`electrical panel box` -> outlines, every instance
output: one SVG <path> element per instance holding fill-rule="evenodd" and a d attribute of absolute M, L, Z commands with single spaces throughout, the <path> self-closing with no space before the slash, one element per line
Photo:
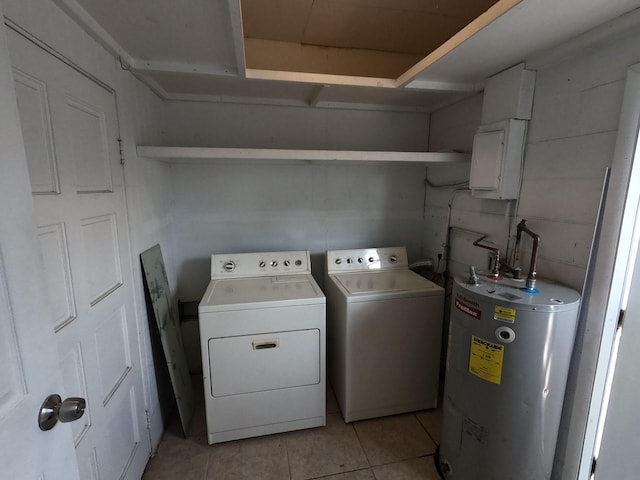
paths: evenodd
<path fill-rule="evenodd" d="M 517 199 L 519 194 L 527 124 L 526 120 L 510 119 L 479 127 L 474 139 L 471 164 L 470 183 L 473 197 L 492 199 Z"/>
<path fill-rule="evenodd" d="M 488 79 L 484 88 L 483 105 L 481 119 L 481 125 L 490 124 L 508 119 L 531 120 L 532 112 L 536 75 L 535 71 L 525 69 L 525 64 L 521 63 Z"/>

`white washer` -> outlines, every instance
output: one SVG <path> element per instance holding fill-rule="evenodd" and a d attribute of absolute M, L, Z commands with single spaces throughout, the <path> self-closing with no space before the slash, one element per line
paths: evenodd
<path fill-rule="evenodd" d="M 305 251 L 211 255 L 211 280 L 198 308 L 201 343 L 208 442 L 212 443 L 326 425 L 325 336 L 326 308 L 325 296 L 311 275 L 309 253 Z"/>
<path fill-rule="evenodd" d="M 439 373 L 444 297 L 444 289 L 409 269 L 405 247 L 327 251 L 325 289 L 327 297 L 327 345 L 329 379 L 346 422 L 438 407 Z"/>

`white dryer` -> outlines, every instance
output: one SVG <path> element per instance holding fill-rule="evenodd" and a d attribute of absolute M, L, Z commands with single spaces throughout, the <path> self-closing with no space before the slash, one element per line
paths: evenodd
<path fill-rule="evenodd" d="M 403 247 L 327 251 L 326 260 L 325 292 L 327 297 L 327 347 L 329 379 L 346 422 L 438 407 L 439 371 L 444 299 L 444 289 L 409 269 L 406 251 Z"/>
<path fill-rule="evenodd" d="M 311 275 L 309 253 L 305 251 L 211 255 L 211 280 L 198 308 L 201 344 L 208 442 L 212 443 L 326 425 L 325 336 L 326 308 L 325 296 Z"/>

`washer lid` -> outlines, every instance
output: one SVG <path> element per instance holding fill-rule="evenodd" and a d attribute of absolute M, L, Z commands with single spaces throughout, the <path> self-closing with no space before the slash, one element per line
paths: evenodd
<path fill-rule="evenodd" d="M 374 295 L 377 297 L 416 295 L 441 295 L 445 292 L 443 288 L 410 270 L 393 270 L 359 273 L 350 273 L 331 275 L 338 285 L 348 297 L 361 297 Z"/>
<path fill-rule="evenodd" d="M 325 296 L 313 278 L 310 274 L 298 275 L 267 276 L 261 277 L 236 278 L 211 281 L 199 305 L 199 312 L 230 310 L 246 308 L 254 308 L 325 303 Z"/>

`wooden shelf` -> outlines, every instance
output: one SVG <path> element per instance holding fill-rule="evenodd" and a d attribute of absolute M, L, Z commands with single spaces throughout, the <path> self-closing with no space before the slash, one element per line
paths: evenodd
<path fill-rule="evenodd" d="M 237 148 L 178 147 L 151 146 L 137 146 L 137 153 L 139 157 L 151 158 L 170 163 L 205 162 L 213 160 L 253 160 L 298 161 L 339 161 L 368 163 L 373 162 L 413 163 L 458 163 L 470 161 L 470 154 L 460 153 L 414 152 L 378 151 L 328 150 Z"/>

